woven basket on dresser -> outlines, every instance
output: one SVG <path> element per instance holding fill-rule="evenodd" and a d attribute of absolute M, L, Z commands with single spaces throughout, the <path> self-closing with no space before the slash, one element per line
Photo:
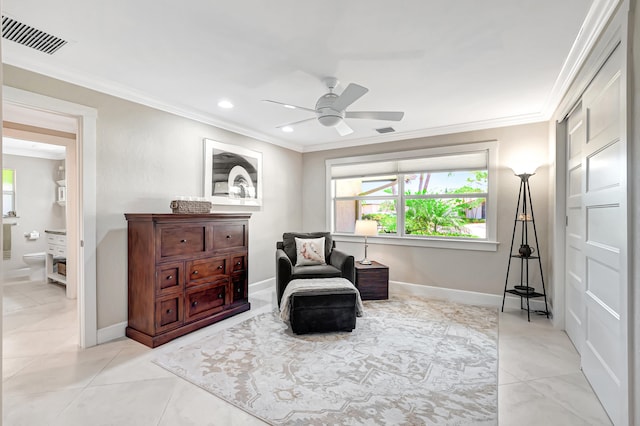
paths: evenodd
<path fill-rule="evenodd" d="M 173 213 L 194 213 L 199 214 L 210 213 L 212 205 L 212 203 L 208 201 L 198 201 L 178 200 L 174 200 L 170 202 L 170 207 Z"/>

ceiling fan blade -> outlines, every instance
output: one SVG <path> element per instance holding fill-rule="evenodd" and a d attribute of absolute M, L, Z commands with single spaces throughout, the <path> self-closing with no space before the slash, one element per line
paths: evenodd
<path fill-rule="evenodd" d="M 383 111 L 355 111 L 351 112 L 346 112 L 345 115 L 346 118 L 371 119 L 375 120 L 398 121 L 402 120 L 405 112 Z"/>
<path fill-rule="evenodd" d="M 341 136 L 345 136 L 350 134 L 354 132 L 344 120 L 340 120 L 340 121 L 335 127 L 335 128 L 340 135 Z"/>
<path fill-rule="evenodd" d="M 267 102 L 276 104 L 286 107 L 284 108 L 294 109 L 298 109 L 315 113 L 316 111 L 313 109 L 308 108 L 290 104 L 285 103 L 272 100 L 262 100 L 263 102 Z"/>
<path fill-rule="evenodd" d="M 349 106 L 361 97 L 368 92 L 368 89 L 362 86 L 352 83 L 350 83 L 338 98 L 334 102 L 331 108 L 337 111 L 343 111 Z"/>
<path fill-rule="evenodd" d="M 311 118 L 309 118 L 294 122 L 284 124 L 276 127 L 276 128 L 280 129 L 287 126 L 291 126 L 314 120 L 317 120 L 316 116 Z"/>

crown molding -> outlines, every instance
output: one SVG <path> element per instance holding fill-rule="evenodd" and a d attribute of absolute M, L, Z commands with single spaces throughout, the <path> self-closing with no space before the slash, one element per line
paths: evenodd
<path fill-rule="evenodd" d="M 156 109 L 232 132 L 281 147 L 299 152 L 303 150 L 302 146 L 275 139 L 267 135 L 244 128 L 236 124 L 222 120 L 218 118 L 186 106 L 171 104 L 128 87 L 122 86 L 111 82 L 81 74 L 68 71 L 49 66 L 44 66 L 40 63 L 23 58 L 16 60 L 3 58 L 3 62 L 7 64 L 69 83 Z"/>
<path fill-rule="evenodd" d="M 544 119 L 549 120 L 555 111 L 591 52 L 595 44 L 618 7 L 624 0 L 594 0 L 589 10 L 578 35 L 576 38 L 550 93 L 542 112 Z"/>
<path fill-rule="evenodd" d="M 487 120 L 469 122 L 443 126 L 434 127 L 412 131 L 388 134 L 357 139 L 305 146 L 303 152 L 305 153 L 360 146 L 389 142 L 435 136 L 496 128 L 547 121 L 541 113 L 534 113 L 515 116 L 505 117 Z"/>

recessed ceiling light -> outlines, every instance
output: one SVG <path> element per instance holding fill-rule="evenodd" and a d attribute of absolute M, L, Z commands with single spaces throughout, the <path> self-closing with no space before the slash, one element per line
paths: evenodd
<path fill-rule="evenodd" d="M 222 100 L 218 102 L 218 106 L 221 108 L 228 109 L 233 108 L 234 105 L 229 101 L 227 100 Z"/>
<path fill-rule="evenodd" d="M 288 133 L 289 133 L 293 132 L 293 128 L 289 126 L 284 126 L 283 128 L 282 126 L 282 131 Z"/>

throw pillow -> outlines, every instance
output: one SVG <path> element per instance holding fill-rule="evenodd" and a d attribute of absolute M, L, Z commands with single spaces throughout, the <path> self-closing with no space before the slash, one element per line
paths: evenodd
<path fill-rule="evenodd" d="M 325 265 L 325 237 L 320 238 L 310 239 L 295 238 L 296 246 L 296 253 L 297 257 L 296 266 L 321 265 Z"/>
<path fill-rule="evenodd" d="M 295 232 L 287 232 L 283 234 L 283 249 L 294 265 L 297 264 L 297 258 L 296 254 L 297 250 L 295 238 L 307 239 L 311 239 L 325 237 L 325 262 L 329 262 L 330 257 L 333 246 L 333 242 L 331 234 L 328 232 L 311 232 L 307 233 Z"/>

